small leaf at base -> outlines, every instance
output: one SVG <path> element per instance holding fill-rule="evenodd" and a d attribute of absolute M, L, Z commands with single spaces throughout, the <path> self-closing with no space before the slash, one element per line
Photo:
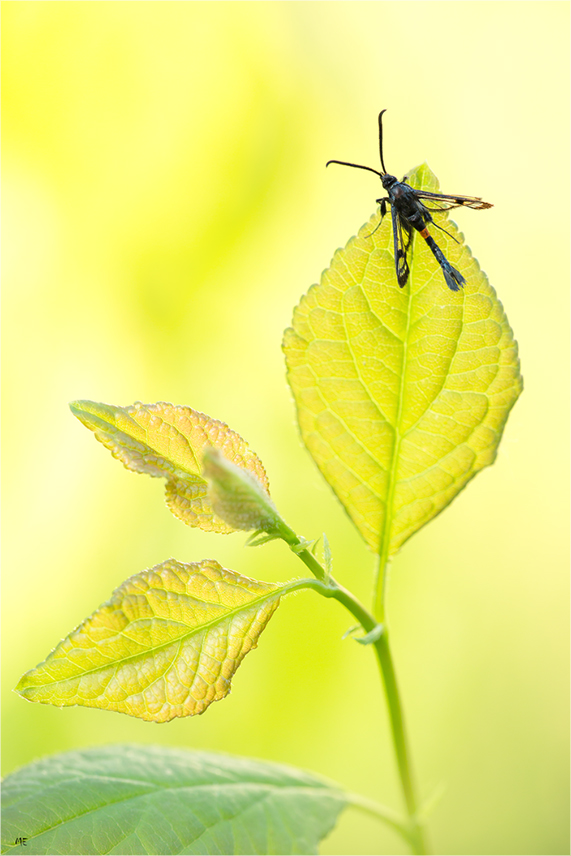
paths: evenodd
<path fill-rule="evenodd" d="M 372 644 L 378 640 L 381 636 L 384 631 L 384 624 L 377 624 L 374 628 L 367 633 L 361 637 L 355 637 L 355 641 L 363 645 L 367 645 Z"/>

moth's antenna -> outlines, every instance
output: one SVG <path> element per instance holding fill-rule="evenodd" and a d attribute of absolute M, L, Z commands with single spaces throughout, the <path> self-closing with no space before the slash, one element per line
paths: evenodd
<path fill-rule="evenodd" d="M 382 176 L 382 173 L 372 168 L 365 166 L 347 162 L 343 162 L 338 160 L 331 160 L 326 163 L 326 168 L 330 164 L 334 163 L 337 164 L 344 165 L 356 168 L 367 170 L 372 172 L 379 176 Z"/>
<path fill-rule="evenodd" d="M 380 159 L 384 174 L 386 175 L 387 173 L 383 158 L 383 138 L 382 121 L 382 117 L 386 109 L 383 109 L 379 114 L 378 120 L 379 128 L 379 141 Z"/>

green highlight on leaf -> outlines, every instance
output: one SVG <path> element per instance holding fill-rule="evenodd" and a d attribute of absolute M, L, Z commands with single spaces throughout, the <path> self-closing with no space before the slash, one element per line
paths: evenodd
<path fill-rule="evenodd" d="M 102 854 L 117 853 L 150 854 L 316 854 L 319 841 L 331 831 L 349 799 L 337 785 L 293 767 L 219 754 L 155 746 L 120 744 L 55 755 L 28 765 L 5 778 L 2 791 L 2 852 L 45 854 Z M 26 845 L 10 846 L 25 833 Z"/>
<path fill-rule="evenodd" d="M 256 646 L 259 637 L 279 603 L 280 595 L 293 587 L 301 587 L 304 583 L 284 584 L 266 583 L 247 578 L 224 568 L 212 559 L 185 565 L 172 559 L 127 579 L 101 607 L 56 647 L 40 665 L 23 676 L 15 689 L 27 700 L 60 706 L 82 705 L 125 713 L 148 721 L 165 722 L 174 718 L 203 713 L 209 705 L 229 694 L 232 677 L 246 654 Z"/>
<path fill-rule="evenodd" d="M 276 532 L 269 533 L 263 530 L 255 530 L 245 542 L 244 546 L 249 547 L 256 547 L 261 546 L 271 541 L 279 539 L 282 536 Z"/>
<path fill-rule="evenodd" d="M 360 644 L 365 645 L 374 644 L 381 636 L 385 629 L 383 624 L 377 624 L 373 629 L 361 637 L 355 637 L 355 641 Z"/>
<path fill-rule="evenodd" d="M 522 389 L 516 343 L 499 299 L 454 224 L 442 213 L 433 216 L 454 237 L 434 228 L 435 238 L 448 259 L 466 278 L 465 288 L 456 294 L 447 288 L 436 260 L 423 240 L 415 235 L 410 277 L 403 290 L 396 283 L 391 218 L 387 216 L 379 229 L 379 212 L 334 257 L 319 284 L 311 287 L 294 312 L 293 327 L 285 331 L 284 346 L 289 381 L 294 395 L 302 437 L 313 458 L 369 547 L 387 559 L 412 535 L 444 509 L 477 472 L 494 461 L 507 416 Z M 410 186 L 438 191 L 437 179 L 425 165 L 412 172 Z"/>
<path fill-rule="evenodd" d="M 362 636 L 358 637 L 352 635 L 362 629 L 362 624 L 357 624 L 352 626 L 342 635 L 341 639 L 344 640 L 349 637 L 352 636 L 354 640 L 360 644 L 365 645 L 374 644 L 382 635 L 385 629 L 384 624 L 377 624 L 368 632 Z"/>
<path fill-rule="evenodd" d="M 226 534 L 237 529 L 215 513 L 207 496 L 208 483 L 202 473 L 203 453 L 210 446 L 218 448 L 227 460 L 249 473 L 259 482 L 263 491 L 269 493 L 269 484 L 263 465 L 241 436 L 224 424 L 190 408 L 161 402 L 146 405 L 139 402 L 127 407 L 119 407 L 88 401 L 77 401 L 70 405 L 72 412 L 127 469 L 152 476 L 166 478 L 166 502 L 172 513 L 186 524 L 206 530 Z"/>

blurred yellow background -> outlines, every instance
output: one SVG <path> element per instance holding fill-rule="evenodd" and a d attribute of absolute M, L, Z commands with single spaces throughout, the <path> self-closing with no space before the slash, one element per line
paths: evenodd
<path fill-rule="evenodd" d="M 440 178 L 443 191 L 481 196 L 496 206 L 488 212 L 461 211 L 455 217 L 503 303 L 520 345 L 525 390 L 509 419 L 497 462 L 473 481 L 448 510 L 407 544 L 393 565 L 388 603 L 394 650 L 421 794 L 426 798 L 442 783 L 447 787 L 429 823 L 434 853 L 568 854 L 568 628 L 569 4 L 557 2 L 3 2 L 3 344 L 4 356 L 3 773 L 44 755 L 95 744 L 128 741 L 220 750 L 300 765 L 397 808 L 401 803 L 385 708 L 371 651 L 340 637 L 353 621 L 339 606 L 308 592 L 286 600 L 235 678 L 232 695 L 200 717 L 156 726 L 102 711 L 27 704 L 10 689 L 128 576 L 172 556 L 184 562 L 213 557 L 234 570 L 266 580 L 286 580 L 304 572 L 283 544 L 245 551 L 243 535 L 215 536 L 184 527 L 165 509 L 162 482 L 127 473 L 69 413 L 67 402 L 82 397 L 121 405 L 162 400 L 189 405 L 226 422 L 245 437 L 266 465 L 276 503 L 287 521 L 307 538 L 329 533 L 336 576 L 369 604 L 373 560 L 300 444 L 280 349 L 281 336 L 301 295 L 374 210 L 380 182 L 363 171 L 324 168 L 330 157 L 378 166 L 376 116 L 384 107 L 386 167 L 399 176 L 425 160 Z M 326 854 L 404 853 L 401 840 L 374 820 L 349 809 L 321 848 Z"/>

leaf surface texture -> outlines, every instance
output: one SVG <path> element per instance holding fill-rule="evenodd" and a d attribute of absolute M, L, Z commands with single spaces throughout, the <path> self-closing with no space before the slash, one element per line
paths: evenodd
<path fill-rule="evenodd" d="M 167 479 L 166 500 L 170 511 L 186 524 L 206 530 L 225 534 L 234 531 L 233 527 L 216 515 L 207 496 L 208 484 L 202 473 L 202 454 L 209 445 L 218 448 L 228 460 L 254 475 L 267 493 L 269 490 L 268 479 L 261 461 L 239 434 L 231 430 L 227 425 L 189 407 L 178 406 L 162 402 L 146 405 L 139 402 L 127 407 L 119 407 L 88 401 L 77 401 L 70 405 L 72 411 L 83 424 L 94 432 L 96 438 L 129 470 Z"/>
<path fill-rule="evenodd" d="M 3 807 L 2 852 L 29 854 L 248 854 L 316 854 L 318 842 L 332 829 L 346 799 L 337 786 L 295 768 L 237 757 L 154 746 L 119 744 L 66 753 L 37 761 L 8 776 L 3 783 L 2 799 Z M 28 839 L 25 845 L 15 846 L 8 844 L 24 834 Z"/>
<path fill-rule="evenodd" d="M 61 706 L 80 705 L 121 712 L 149 721 L 164 722 L 177 717 L 200 714 L 213 702 L 227 695 L 232 677 L 246 654 L 256 646 L 260 635 L 279 603 L 280 585 L 253 580 L 226 569 L 213 560 L 184 564 L 171 560 L 131 577 L 114 592 L 112 597 L 56 647 L 43 663 L 23 676 L 15 690 L 29 700 Z"/>
<path fill-rule="evenodd" d="M 292 327 L 285 332 L 284 347 L 290 385 L 294 395 L 302 437 L 313 458 L 371 550 L 391 555 L 413 534 L 441 511 L 477 472 L 494 461 L 506 419 L 522 388 L 516 345 L 502 305 L 457 228 L 444 214 L 433 214 L 436 222 L 447 229 L 460 243 L 433 226 L 430 231 L 452 265 L 464 275 L 467 285 L 456 294 L 447 289 L 440 267 L 423 239 L 415 235 L 409 281 L 403 289 L 398 287 L 395 272 L 391 218 L 388 214 L 379 229 L 379 212 L 334 257 L 319 284 L 311 287 L 295 310 Z M 427 166 L 421 166 L 411 174 L 409 184 L 437 193 L 439 185 Z"/>

